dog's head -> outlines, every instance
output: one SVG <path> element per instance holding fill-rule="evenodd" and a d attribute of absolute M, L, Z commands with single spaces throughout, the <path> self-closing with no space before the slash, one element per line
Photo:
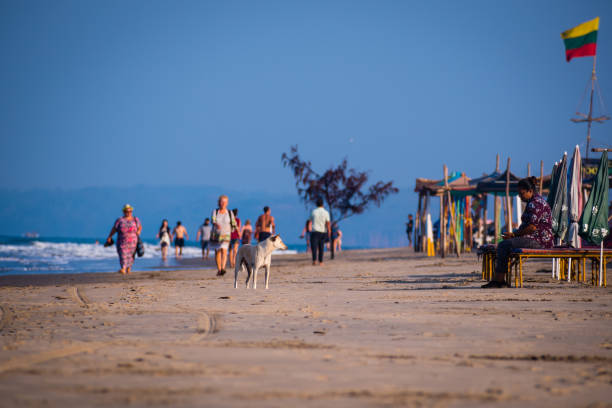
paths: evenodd
<path fill-rule="evenodd" d="M 289 248 L 284 244 L 279 234 L 270 237 L 269 239 L 272 243 L 275 249 L 286 250 Z"/>

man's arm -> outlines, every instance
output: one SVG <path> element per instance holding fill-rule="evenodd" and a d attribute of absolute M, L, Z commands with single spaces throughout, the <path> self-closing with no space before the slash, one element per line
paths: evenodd
<path fill-rule="evenodd" d="M 510 239 L 508 238 L 518 237 L 531 234 L 536 231 L 537 231 L 537 227 L 536 226 L 532 224 L 528 224 L 526 227 L 518 229 L 517 231 L 513 232 L 509 232 L 505 233 L 502 235 L 504 239 Z"/>

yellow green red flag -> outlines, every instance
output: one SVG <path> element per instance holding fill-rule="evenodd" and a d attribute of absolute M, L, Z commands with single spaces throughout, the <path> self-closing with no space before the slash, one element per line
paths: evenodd
<path fill-rule="evenodd" d="M 599 17 L 596 17 L 595 19 L 588 21 L 561 33 L 561 36 L 564 42 L 566 53 L 566 59 L 568 62 L 573 58 L 577 57 L 596 56 L 596 47 L 597 35 L 599 27 Z"/>

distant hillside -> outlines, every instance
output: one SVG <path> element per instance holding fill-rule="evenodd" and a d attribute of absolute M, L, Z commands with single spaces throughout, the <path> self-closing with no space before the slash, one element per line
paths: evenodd
<path fill-rule="evenodd" d="M 217 197 L 222 193 L 230 195 L 230 208 L 239 208 L 239 217 L 254 222 L 264 205 L 270 205 L 277 222 L 277 229 L 289 243 L 300 243 L 299 236 L 309 212 L 299 200 L 296 194 L 276 194 L 260 192 L 229 191 L 207 186 L 152 187 L 148 186 L 135 186 L 130 188 L 100 187 L 69 190 L 53 189 L 38 189 L 25 191 L 0 189 L 0 235 L 20 235 L 27 231 L 35 231 L 46 237 L 106 237 L 114 220 L 121 215 L 121 208 L 124 203 L 131 203 L 135 208 L 135 213 L 143 222 L 143 236 L 149 238 L 154 237 L 162 219 L 167 218 L 173 226 L 178 219 L 185 224 L 191 237 L 195 238 L 196 229 L 215 207 Z M 402 246 L 407 244 L 404 231 L 407 214 L 415 211 L 416 196 L 411 189 L 401 189 L 400 193 L 389 198 L 381 208 L 374 208 L 362 215 L 354 216 L 341 223 L 345 245 L 377 247 Z"/>

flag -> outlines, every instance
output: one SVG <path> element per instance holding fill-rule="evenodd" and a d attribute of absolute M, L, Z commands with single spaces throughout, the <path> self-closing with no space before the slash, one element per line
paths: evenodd
<path fill-rule="evenodd" d="M 561 36 L 564 42 L 566 53 L 566 59 L 568 63 L 573 58 L 577 57 L 596 56 L 596 44 L 599 25 L 599 17 L 596 17 L 595 19 L 588 21 L 561 33 Z"/>

